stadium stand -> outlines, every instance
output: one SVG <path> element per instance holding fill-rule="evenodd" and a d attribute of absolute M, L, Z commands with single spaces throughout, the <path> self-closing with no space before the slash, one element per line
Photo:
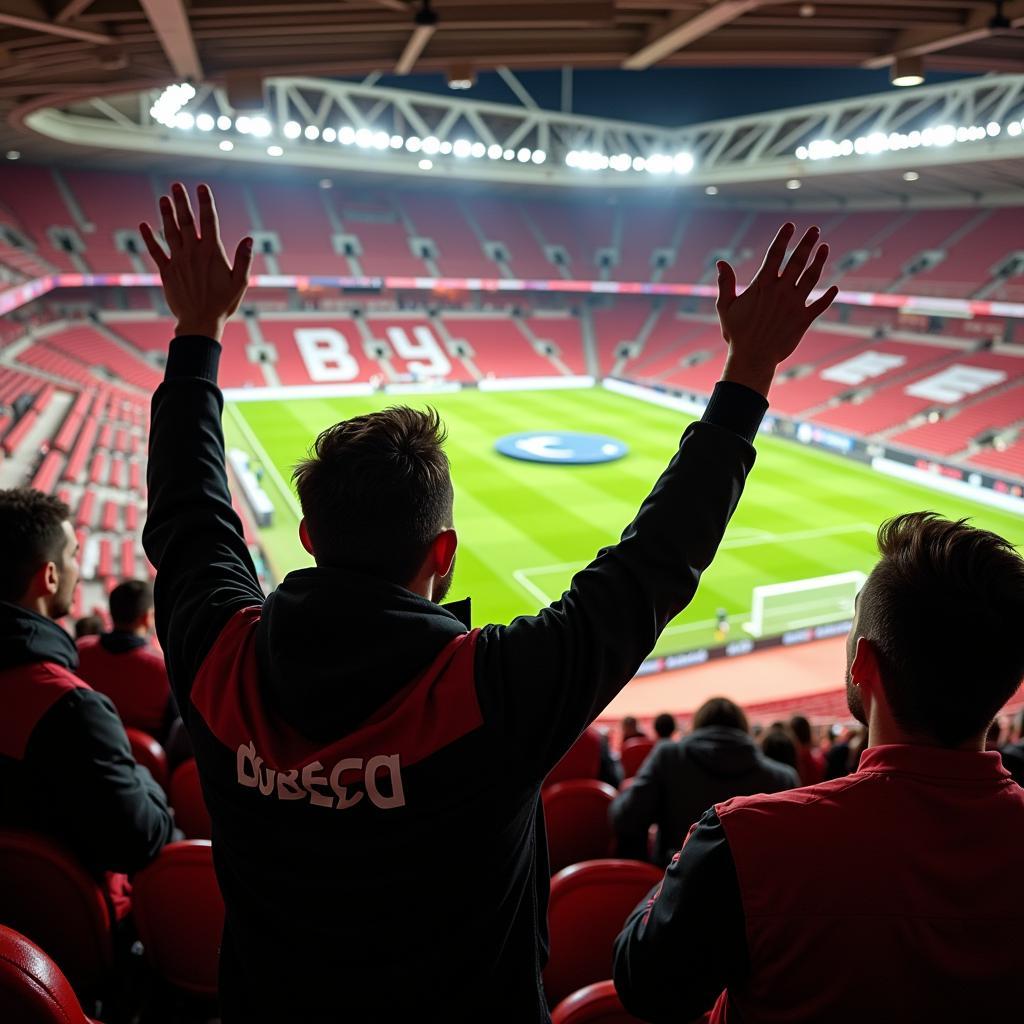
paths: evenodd
<path fill-rule="evenodd" d="M 523 322 L 535 340 L 542 342 L 551 342 L 556 348 L 552 358 L 556 366 L 564 365 L 570 373 L 582 375 L 588 373 L 580 321 L 570 310 L 570 315 L 555 315 L 527 317 Z"/>
<path fill-rule="evenodd" d="M 541 242 L 517 211 L 510 200 L 496 197 L 469 197 L 465 203 L 465 208 L 482 233 L 485 242 L 500 243 L 507 256 L 511 276 L 522 279 L 544 279 L 556 276 L 557 271 L 553 263 L 548 259 Z"/>
<path fill-rule="evenodd" d="M 462 211 L 459 201 L 452 197 L 411 193 L 400 198 L 399 204 L 416 238 L 421 238 L 432 243 L 435 254 L 433 262 L 441 276 L 464 277 L 501 277 L 500 267 L 488 257 L 480 240 Z"/>
<path fill-rule="evenodd" d="M 58 170 L 21 165 L 5 166 L 0 183 L 0 203 L 16 217 L 22 232 L 32 243 L 37 254 L 59 271 L 74 272 L 86 269 L 74 261 L 67 245 L 68 236 L 73 236 L 79 245 L 83 242 L 74 217 L 67 205 L 58 185 Z M 58 241 L 59 237 L 65 238 L 64 244 Z"/>
<path fill-rule="evenodd" d="M 608 305 L 593 309 L 590 314 L 596 341 L 598 365 L 602 376 L 612 375 L 621 361 L 619 353 L 623 345 L 635 345 L 648 319 L 652 317 L 652 305 L 645 299 L 621 297 L 609 300 Z"/>

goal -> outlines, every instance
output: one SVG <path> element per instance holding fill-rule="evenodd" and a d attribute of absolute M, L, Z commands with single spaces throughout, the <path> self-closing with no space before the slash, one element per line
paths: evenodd
<path fill-rule="evenodd" d="M 751 621 L 743 626 L 754 638 L 809 626 L 838 622 L 852 618 L 855 598 L 867 577 L 863 572 L 853 571 L 777 584 L 758 586 L 753 589 Z"/>

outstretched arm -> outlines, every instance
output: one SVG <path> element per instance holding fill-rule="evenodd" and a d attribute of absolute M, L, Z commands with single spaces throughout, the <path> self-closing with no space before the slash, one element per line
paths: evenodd
<path fill-rule="evenodd" d="M 635 673 L 667 624 L 693 599 L 701 573 L 710 565 L 754 461 L 752 442 L 767 405 L 767 396 L 777 364 L 791 354 L 812 322 L 836 297 L 834 287 L 808 306 L 829 251 L 823 244 L 811 258 L 819 236 L 816 227 L 808 231 L 783 269 L 784 255 L 795 228 L 789 223 L 780 230 L 751 286 L 737 297 L 735 276 L 729 264 L 719 263 L 719 314 L 729 351 L 722 377 L 701 420 L 687 427 L 677 452 L 617 544 L 603 550 L 589 566 L 578 573 L 562 598 L 538 614 L 482 630 L 477 647 L 478 695 L 485 719 L 510 742 L 520 762 L 541 779 Z"/>
<path fill-rule="evenodd" d="M 172 198 L 161 196 L 160 209 L 169 256 L 148 224 L 140 225 L 143 239 L 160 272 L 167 302 L 177 319 L 176 336 L 170 347 L 164 380 L 153 397 L 147 484 L 150 504 L 142 543 L 157 571 L 155 594 L 157 632 L 167 659 L 169 677 L 182 707 L 187 706 L 187 695 L 196 671 L 225 623 L 241 607 L 262 603 L 264 597 L 229 494 L 221 420 L 224 401 L 216 382 L 221 336 L 226 320 L 237 310 L 245 291 L 252 257 L 252 239 L 242 239 L 230 265 L 221 242 L 213 195 L 205 184 L 198 191 L 200 216 L 198 232 L 186 189 L 176 182 Z"/>

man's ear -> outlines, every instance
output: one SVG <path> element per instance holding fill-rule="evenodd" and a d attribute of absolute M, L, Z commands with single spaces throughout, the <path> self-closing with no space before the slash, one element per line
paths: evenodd
<path fill-rule="evenodd" d="M 855 653 L 850 672 L 852 683 L 873 694 L 877 693 L 880 682 L 880 677 L 877 653 L 870 640 L 861 635 L 856 642 Z"/>
<path fill-rule="evenodd" d="M 436 574 L 443 577 L 449 575 L 455 558 L 458 540 L 456 530 L 448 529 L 439 534 L 435 539 L 432 545 L 432 553 L 434 561 L 434 567 Z"/>
<path fill-rule="evenodd" d="M 59 588 L 59 569 L 55 562 L 49 561 L 39 571 L 38 579 L 42 594 L 56 594 Z"/>
<path fill-rule="evenodd" d="M 300 541 L 304 549 L 311 555 L 315 556 L 305 517 L 300 520 L 298 529 Z"/>

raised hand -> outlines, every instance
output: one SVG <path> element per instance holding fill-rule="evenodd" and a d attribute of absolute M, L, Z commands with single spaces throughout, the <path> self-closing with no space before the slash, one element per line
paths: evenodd
<path fill-rule="evenodd" d="M 784 269 L 780 269 L 795 228 L 792 223 L 786 223 L 780 229 L 766 254 L 760 270 L 746 290 L 737 297 L 735 271 L 726 261 L 717 263 L 719 294 L 717 308 L 724 338 L 730 347 L 722 379 L 742 383 L 767 396 L 777 365 L 794 351 L 810 325 L 831 305 L 839 291 L 834 285 L 808 306 L 807 300 L 820 279 L 829 251 L 827 244 L 821 244 L 810 258 L 820 234 L 818 227 L 811 227 L 797 245 Z"/>
<path fill-rule="evenodd" d="M 172 187 L 172 197 L 161 196 L 159 204 L 164 236 L 171 253 L 168 257 L 148 222 L 140 224 L 140 232 L 149 253 L 159 270 L 167 303 L 177 319 L 176 333 L 205 335 L 219 341 L 226 321 L 237 309 L 246 290 L 253 252 L 253 240 L 249 237 L 243 238 L 236 248 L 233 263 L 229 263 L 220 236 L 218 220 L 212 192 L 206 184 L 198 187 L 199 229 L 198 234 L 187 190 L 177 181 Z"/>

